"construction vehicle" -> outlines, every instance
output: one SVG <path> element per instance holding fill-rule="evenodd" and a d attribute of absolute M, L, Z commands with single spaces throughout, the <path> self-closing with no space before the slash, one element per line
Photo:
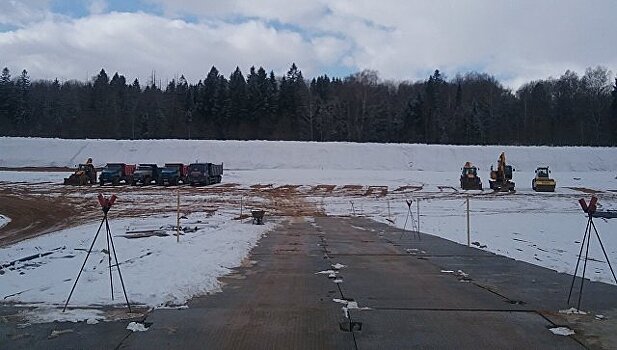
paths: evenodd
<path fill-rule="evenodd" d="M 532 181 L 532 189 L 537 192 L 554 192 L 556 185 L 556 181 L 550 177 L 550 171 L 548 166 L 544 167 L 538 167 L 535 171 L 535 177 Z"/>
<path fill-rule="evenodd" d="M 96 184 L 96 170 L 91 162 L 84 164 L 79 164 L 78 169 L 72 174 L 68 178 L 64 178 L 64 185 L 79 185 Z"/>
<path fill-rule="evenodd" d="M 192 186 L 200 184 L 208 185 L 218 183 L 220 183 L 222 179 L 223 169 L 223 163 L 219 164 L 207 163 L 194 163 L 189 165 L 189 181 Z"/>
<path fill-rule="evenodd" d="M 482 190 L 482 184 L 480 179 L 477 173 L 477 167 L 473 166 L 470 162 L 465 162 L 460 179 L 460 185 L 463 190 Z"/>
<path fill-rule="evenodd" d="M 188 171 L 189 167 L 181 163 L 166 163 L 164 167 L 161 169 L 161 173 L 158 180 L 158 184 L 161 185 L 169 184 L 170 185 L 177 185 L 181 182 L 187 185 L 188 181 Z"/>
<path fill-rule="evenodd" d="M 489 183 L 492 190 L 499 192 L 515 192 L 515 184 L 512 180 L 512 174 L 514 170 L 511 165 L 507 165 L 504 151 L 499 156 L 497 168 L 495 171 L 491 165 L 490 179 Z"/>
<path fill-rule="evenodd" d="M 153 182 L 157 183 L 159 179 L 160 174 L 160 170 L 156 164 L 139 164 L 134 173 L 133 174 L 132 185 L 139 185 L 137 184 L 145 185 L 149 185 L 153 183 Z"/>
<path fill-rule="evenodd" d="M 106 183 L 110 183 L 115 186 L 120 184 L 121 181 L 128 185 L 132 184 L 133 178 L 133 174 L 137 166 L 131 164 L 119 163 L 107 163 L 103 169 L 99 177 L 99 182 L 102 187 Z"/>

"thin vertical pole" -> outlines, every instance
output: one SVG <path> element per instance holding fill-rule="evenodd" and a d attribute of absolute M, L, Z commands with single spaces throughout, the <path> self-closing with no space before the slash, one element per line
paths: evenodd
<path fill-rule="evenodd" d="M 420 202 L 419 197 L 416 202 L 417 204 L 417 221 L 418 219 L 417 227 L 418 235 L 420 232 Z"/>
<path fill-rule="evenodd" d="M 387 201 L 388 212 L 388 216 L 389 220 L 391 218 L 390 203 L 389 198 Z"/>
<path fill-rule="evenodd" d="M 180 232 L 180 192 L 178 189 L 177 194 L 177 233 L 176 231 L 177 238 L 177 242 L 179 242 Z"/>
<path fill-rule="evenodd" d="M 577 261 L 572 280 L 571 285 L 569 292 L 567 302 L 569 306 L 570 302 L 570 301 L 577 274 L 581 258 L 582 258 L 582 253 L 585 246 L 586 239 L 588 239 L 588 233 L 590 236 L 590 232 L 591 228 L 590 229 L 591 221 L 591 216 L 589 216 L 583 239 L 581 243 L 581 247 L 579 253 L 577 257 Z"/>
<path fill-rule="evenodd" d="M 108 235 L 106 235 L 107 244 L 109 269 L 110 282 L 111 290 L 111 299 L 114 300 L 114 290 L 113 286 L 112 267 L 112 261 L 110 243 L 110 236 Z"/>
<path fill-rule="evenodd" d="M 615 275 L 615 273 L 611 264 L 608 256 L 605 249 L 598 232 L 593 221 L 591 221 L 591 224 L 597 237 L 600 244 L 602 250 L 606 259 L 608 265 L 611 271 L 613 277 L 616 283 L 617 283 L 617 278 Z M 589 234 L 591 235 L 591 228 Z"/>
<path fill-rule="evenodd" d="M 125 285 L 123 281 L 123 279 L 120 268 L 120 264 L 118 260 L 113 239 L 110 228 L 108 223 L 107 214 L 104 219 L 106 224 L 107 235 L 108 235 L 110 240 L 111 246 L 114 256 L 114 258 L 118 272 L 120 278 L 121 284 L 129 312 L 130 313 L 132 312 L 131 309 L 130 303 L 127 295 Z"/>
<path fill-rule="evenodd" d="M 586 248 L 586 252 L 585 259 L 583 265 L 583 269 L 581 278 L 581 282 L 578 299 L 577 308 L 580 312 L 580 306 L 582 297 L 584 282 L 586 270 L 586 267 L 588 259 L 588 255 L 591 237 L 591 228 L 590 226 L 589 230 Z M 592 217 L 590 213 L 590 215 L 590 221 Z"/>
<path fill-rule="evenodd" d="M 467 217 L 466 215 L 467 227 L 467 245 L 469 248 L 471 243 L 470 240 L 470 209 L 469 196 L 467 196 L 466 199 L 466 211 Z"/>
<path fill-rule="evenodd" d="M 241 194 L 240 207 L 240 221 L 242 224 L 243 218 L 243 197 Z"/>

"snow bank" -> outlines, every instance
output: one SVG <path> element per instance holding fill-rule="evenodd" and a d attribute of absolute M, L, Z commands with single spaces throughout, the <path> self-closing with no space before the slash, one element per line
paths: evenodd
<path fill-rule="evenodd" d="M 617 171 L 617 152 L 612 148 L 570 147 L 472 146 L 406 144 L 338 143 L 252 141 L 176 140 L 75 140 L 1 137 L 0 142 L 0 167 L 46 166 L 51 167 L 73 166 L 92 157 L 99 166 L 109 162 L 146 163 L 183 162 L 188 163 L 197 161 L 224 162 L 227 169 L 273 169 L 384 170 L 451 171 L 460 169 L 465 161 L 471 161 L 485 171 L 495 164 L 500 152 L 505 151 L 508 161 L 518 170 L 531 171 L 540 165 L 549 165 L 554 171 Z"/>

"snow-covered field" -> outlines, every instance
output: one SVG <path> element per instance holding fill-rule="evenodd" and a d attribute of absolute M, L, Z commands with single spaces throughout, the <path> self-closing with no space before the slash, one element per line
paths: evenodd
<path fill-rule="evenodd" d="M 303 198 L 315 203 L 331 215 L 363 215 L 401 228 L 405 225 L 408 208 L 405 201 L 413 200 L 413 218 L 408 219 L 407 228 L 417 226 L 416 201 L 420 202 L 420 231 L 466 244 L 466 196 L 470 197 L 471 242 L 479 248 L 563 272 L 573 273 L 586 222 L 576 200 L 590 197 L 589 190 L 596 191 L 603 209 L 617 207 L 617 152 L 612 148 L 414 145 L 331 143 L 152 140 L 147 141 L 71 140 L 0 138 L 0 167 L 39 166 L 72 166 L 92 156 L 98 166 L 108 162 L 135 162 L 208 161 L 225 163 L 224 183 L 234 183 L 245 189 L 254 184 L 303 185 L 299 191 Z M 147 250 L 154 253 L 138 259 L 147 263 L 122 265 L 131 299 L 148 305 L 179 304 L 192 295 L 216 289 L 216 278 L 238 264 L 263 231 L 251 225 L 244 225 L 228 220 L 230 215 L 223 210 L 211 218 L 205 219 L 206 224 L 192 236 L 188 234 L 177 247 L 171 237 L 154 237 L 139 240 L 117 239 L 120 260 L 132 259 Z M 46 264 L 23 270 L 31 283 L 13 285 L 11 291 L 30 290 L 8 299 L 27 302 L 62 303 L 71 285 L 63 279 L 73 278 L 84 252 L 74 249 L 88 245 L 95 223 L 91 225 L 55 233 L 0 250 L 0 264 L 27 253 L 50 250 L 66 245 L 60 252 L 44 257 Z M 505 151 L 508 160 L 516 169 L 514 176 L 517 190 L 515 194 L 493 194 L 489 191 L 458 191 L 459 170 L 466 160 L 478 165 L 483 183 L 487 188 L 488 172 L 501 151 Z M 131 281 L 150 276 L 143 269 L 166 262 L 181 254 L 192 271 L 202 271 L 199 256 L 216 267 L 203 274 L 199 283 L 190 282 L 194 277 L 181 278 L 171 263 L 157 277 L 155 295 L 147 294 L 154 286 L 142 289 L 131 285 Z M 106 254 L 96 254 L 97 270 L 88 273 L 101 278 L 78 284 L 77 293 L 87 291 L 86 283 L 92 283 L 96 298 L 90 292 L 74 296 L 74 303 L 109 303 L 109 289 L 105 278 Z M 593 236 L 587 275 L 594 280 L 615 284 L 597 242 Z M 9 172 L 0 172 L 0 182 L 61 182 L 66 173 L 42 172 Z M 537 193 L 531 190 L 532 171 L 539 165 L 549 165 L 558 184 L 556 193 Z M 617 249 L 616 220 L 595 219 L 610 260 L 617 266 Z M 57 270 L 67 270 L 68 277 L 54 277 L 54 286 L 43 277 L 46 266 L 58 266 Z M 113 222 L 112 231 L 122 232 L 127 225 L 138 225 L 135 219 Z M 367 194 L 370 186 L 387 186 L 387 196 Z M 332 193 L 316 193 L 310 188 L 319 185 L 335 185 Z M 169 224 L 172 218 L 157 217 L 152 219 L 156 225 Z M 1 276 L 0 292 L 7 294 L 7 277 Z M 230 258 L 216 253 L 231 248 L 236 249 Z M 357 193 L 343 191 L 347 185 L 356 185 Z M 65 237 L 71 237 L 68 243 L 58 244 Z M 57 258 L 64 254 L 76 258 Z"/>
<path fill-rule="evenodd" d="M 184 230 L 178 243 L 175 234 L 176 215 L 159 215 L 143 218 L 113 220 L 109 221 L 115 247 L 130 303 L 151 307 L 174 306 L 182 305 L 192 297 L 220 290 L 220 284 L 217 278 L 229 273 L 231 268 L 239 266 L 263 233 L 272 228 L 271 222 L 261 226 L 252 225 L 246 220 L 242 223 L 231 218 L 238 213 L 219 211 L 212 213 L 193 213 L 181 219 L 180 227 Z M 36 310 L 30 315 L 33 321 L 76 317 L 91 317 L 89 313 L 79 313 L 62 316 L 58 311 L 49 315 L 49 306 L 59 307 L 64 304 L 95 235 L 100 223 L 96 222 L 42 236 L 0 249 L 0 262 L 7 267 L 0 276 L 0 293 L 6 302 L 15 302 L 43 307 L 45 318 Z M 101 306 L 125 303 L 117 270 L 113 267 L 114 289 L 114 300 L 111 301 L 106 234 L 104 225 L 70 301 L 70 307 Z M 153 230 L 158 234 L 147 237 L 135 238 L 126 237 Z M 33 259 L 19 261 L 29 257 Z"/>

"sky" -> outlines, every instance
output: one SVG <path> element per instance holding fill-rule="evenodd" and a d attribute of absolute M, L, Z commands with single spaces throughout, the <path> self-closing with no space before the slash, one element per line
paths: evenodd
<path fill-rule="evenodd" d="M 0 0 L 0 66 L 9 68 L 15 77 L 25 68 L 32 79 L 88 80 L 103 68 L 110 74 L 118 72 L 131 80 L 150 81 L 154 71 L 157 80 L 165 82 L 183 75 L 192 83 L 204 78 L 213 65 L 227 77 L 237 66 L 246 74 L 252 66 L 261 66 L 282 76 L 294 62 L 307 78 L 323 75 L 342 77 L 367 69 L 376 71 L 383 80 L 406 81 L 425 80 L 436 68 L 452 79 L 459 73 L 477 71 L 493 75 L 507 87 L 514 89 L 531 80 L 558 77 L 569 69 L 582 75 L 587 67 L 604 66 L 613 72 L 617 71 L 617 30 L 614 24 L 617 0 L 449 0 L 431 1 L 407 0 L 107 0 Z"/>

